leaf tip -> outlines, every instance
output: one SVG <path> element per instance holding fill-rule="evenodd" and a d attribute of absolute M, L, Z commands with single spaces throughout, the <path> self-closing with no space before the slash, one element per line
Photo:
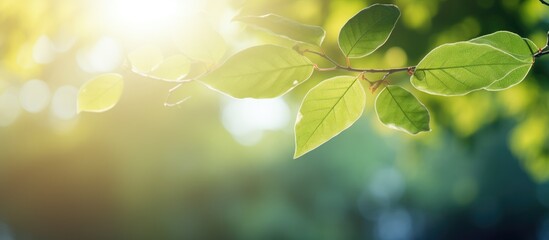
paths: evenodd
<path fill-rule="evenodd" d="M 295 152 L 294 153 L 293 159 L 295 160 L 301 157 L 307 153 L 309 151 L 303 151 L 296 148 Z"/>

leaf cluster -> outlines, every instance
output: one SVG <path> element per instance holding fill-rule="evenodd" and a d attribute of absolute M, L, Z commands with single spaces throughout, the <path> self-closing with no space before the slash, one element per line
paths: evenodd
<path fill-rule="evenodd" d="M 385 44 L 393 31 L 401 14 L 397 6 L 389 4 L 374 4 L 360 11 L 344 24 L 339 33 L 338 44 L 346 63 L 338 63 L 321 50 L 326 32 L 322 27 L 304 24 L 273 14 L 261 16 L 240 16 L 234 20 L 296 42 L 295 48 L 267 44 L 251 47 L 234 54 L 217 68 L 216 63 L 223 57 L 225 50 L 222 37 L 214 31 L 208 30 L 207 34 L 196 39 L 184 39 L 178 41 L 182 53 L 164 59 L 161 52 L 148 48 L 135 51 L 128 57 L 134 73 L 160 80 L 179 83 L 171 92 L 177 92 L 191 82 L 199 83 L 235 98 L 273 98 L 283 95 L 309 79 L 314 71 L 345 71 L 345 74 L 327 79 L 310 89 L 302 101 L 295 123 L 295 159 L 318 147 L 351 126 L 362 116 L 367 99 L 367 84 L 372 92 L 379 90 L 375 102 L 375 110 L 380 121 L 387 126 L 411 134 L 430 131 L 430 113 L 424 104 L 403 86 L 395 85 L 386 80 L 389 75 L 402 72 L 410 75 L 410 81 L 412 88 L 432 95 L 457 96 L 480 90 L 497 91 L 509 88 L 521 82 L 526 76 L 534 63 L 537 46 L 531 41 L 511 32 L 501 31 L 466 41 L 441 45 L 431 51 L 416 65 L 390 69 L 364 69 L 352 67 L 352 60 L 367 57 Z M 104 111 L 115 105 L 122 91 L 121 76 L 109 74 L 95 78 L 82 87 L 79 96 L 79 111 Z M 308 53 L 322 57 L 335 65 L 330 68 L 320 68 L 309 58 Z M 385 73 L 381 79 L 371 80 L 364 76 L 368 73 Z M 198 64 L 201 70 L 194 72 L 192 67 Z M 207 48 L 200 48 L 200 44 L 207 44 Z"/>

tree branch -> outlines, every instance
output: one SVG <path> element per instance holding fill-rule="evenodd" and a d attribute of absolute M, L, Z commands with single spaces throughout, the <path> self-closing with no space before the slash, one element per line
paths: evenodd
<path fill-rule="evenodd" d="M 161 78 L 144 73 L 142 73 L 135 71 L 129 63 L 129 60 L 125 60 L 127 61 L 122 65 L 122 69 L 127 75 L 131 75 L 131 76 L 144 78 L 161 82 L 180 84 L 192 81 L 195 80 L 192 78 L 187 78 L 187 76 L 186 75 L 177 79 L 173 80 Z"/>
<path fill-rule="evenodd" d="M 546 45 L 533 55 L 534 58 L 538 58 L 544 55 L 549 54 L 549 31 L 547 34 L 547 41 Z M 541 1 L 545 4 L 549 6 L 549 4 L 545 2 L 542 1 L 544 0 L 539 0 Z"/>
<path fill-rule="evenodd" d="M 320 52 L 313 51 L 313 50 L 306 49 L 301 51 L 303 53 L 309 53 L 314 54 L 323 58 L 330 62 L 335 66 L 331 68 L 321 68 L 315 67 L 319 71 L 327 71 L 342 70 L 354 72 L 377 73 L 387 73 L 386 76 L 398 72 L 410 72 L 414 70 L 415 70 L 415 66 L 412 66 L 400 68 L 378 69 L 370 69 L 356 68 L 349 66 L 344 66 L 340 64 L 325 54 Z"/>

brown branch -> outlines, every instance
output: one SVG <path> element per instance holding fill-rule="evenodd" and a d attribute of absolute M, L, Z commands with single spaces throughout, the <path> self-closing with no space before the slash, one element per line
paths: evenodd
<path fill-rule="evenodd" d="M 316 67 L 315 69 L 319 71 L 327 71 L 342 70 L 354 72 L 377 73 L 387 73 L 386 76 L 398 72 L 409 72 L 415 70 L 415 66 L 412 66 L 400 68 L 378 69 L 372 69 L 356 68 L 349 66 L 344 66 L 340 64 L 325 54 L 320 52 L 313 51 L 313 50 L 306 49 L 301 51 L 303 53 L 310 53 L 321 57 L 325 59 L 334 65 L 334 67 L 328 68 L 322 68 Z"/>

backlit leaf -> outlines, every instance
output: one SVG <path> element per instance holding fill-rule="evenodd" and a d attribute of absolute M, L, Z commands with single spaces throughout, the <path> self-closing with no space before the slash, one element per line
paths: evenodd
<path fill-rule="evenodd" d="M 122 76 L 118 74 L 104 74 L 92 79 L 84 84 L 80 89 L 78 94 L 77 107 L 77 112 L 104 112 L 114 107 L 121 97 L 124 85 Z"/>
<path fill-rule="evenodd" d="M 225 54 L 227 47 L 223 37 L 208 24 L 201 21 L 196 21 L 192 24 L 192 28 L 187 29 L 183 29 L 175 34 L 174 41 L 181 52 L 192 60 L 197 60 L 205 62 L 209 64 L 214 64 L 220 61 Z"/>
<path fill-rule="evenodd" d="M 344 25 L 339 34 L 339 46 L 346 57 L 353 58 L 359 58 L 369 55 L 380 47 L 386 42 L 394 28 L 396 23 L 400 16 L 400 11 L 397 6 L 389 4 L 375 4 L 362 10 L 354 16 Z"/>
<path fill-rule="evenodd" d="M 518 58 L 489 45 L 466 42 L 458 42 L 460 43 L 447 44 L 437 47 L 424 57 L 416 67 L 415 71 L 411 78 L 411 82 L 413 86 L 420 90 L 431 94 L 440 95 L 463 95 L 473 91 L 485 88 L 497 81 L 502 79 L 514 71 L 518 69 L 532 64 L 532 60 L 526 60 Z"/>
<path fill-rule="evenodd" d="M 132 71 L 143 74 L 146 74 L 150 72 L 159 64 L 164 60 L 162 52 L 159 48 L 152 46 L 144 46 L 134 50 L 128 54 L 128 59 L 132 67 Z"/>
<path fill-rule="evenodd" d="M 236 54 L 230 58 L 219 68 L 199 79 L 211 87 L 236 98 L 271 98 L 279 96 L 287 92 L 310 77 L 314 69 L 313 64 L 306 58 L 291 49 L 283 47 L 271 45 L 263 45 L 246 49 Z"/>
<path fill-rule="evenodd" d="M 175 55 L 165 59 L 164 61 L 155 67 L 149 75 L 153 77 L 169 81 L 176 81 L 181 78 L 187 75 L 190 71 L 191 63 L 188 58 L 182 55 Z"/>
<path fill-rule="evenodd" d="M 483 44 L 487 44 L 512 55 L 515 57 L 525 61 L 533 61 L 533 55 L 537 50 L 538 48 L 531 40 L 523 38 L 514 33 L 505 31 L 499 31 L 494 33 L 477 38 L 470 41 L 471 42 Z M 529 64 L 518 68 L 511 72 L 505 77 L 493 83 L 484 89 L 494 91 L 506 89 L 519 83 L 524 79 L 530 70 L 533 64 Z"/>
<path fill-rule="evenodd" d="M 234 20 L 236 20 L 267 31 L 277 35 L 285 37 L 296 41 L 308 43 L 320 46 L 325 38 L 326 33 L 324 29 L 318 26 L 309 25 L 303 24 L 287 18 L 274 14 L 268 14 L 261 16 L 251 16 L 239 17 Z"/>
<path fill-rule="evenodd" d="M 429 127 L 430 118 L 428 110 L 425 107 L 418 99 L 409 92 L 403 88 L 398 86 L 387 86 L 384 90 L 380 92 L 376 100 L 375 106 L 378 117 L 381 122 L 391 128 L 404 131 L 411 134 L 416 134 L 420 132 L 430 131 L 430 125 Z"/>
<path fill-rule="evenodd" d="M 326 142 L 351 126 L 362 115 L 365 104 L 366 96 L 363 88 L 359 81 L 356 77 L 348 76 L 339 76 L 323 81 L 308 92 L 303 101 L 297 117 L 295 128 L 296 147 L 294 157 L 297 158 L 314 149 Z"/>

